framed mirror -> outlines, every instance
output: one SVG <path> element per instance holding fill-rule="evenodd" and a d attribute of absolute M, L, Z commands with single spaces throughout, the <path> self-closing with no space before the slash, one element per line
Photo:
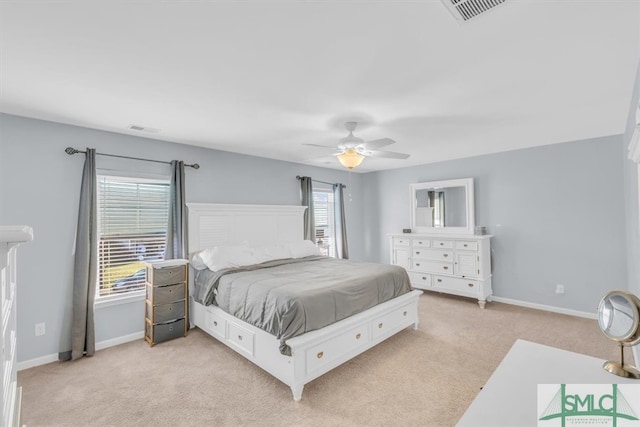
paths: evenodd
<path fill-rule="evenodd" d="M 636 367 L 625 363 L 623 347 L 637 344 L 640 340 L 640 301 L 636 296 L 629 292 L 619 290 L 615 290 L 606 294 L 602 299 L 599 304 L 597 313 L 598 323 L 601 330 L 608 338 L 618 343 L 620 350 L 620 362 L 608 361 L 604 363 L 603 368 L 613 374 L 623 377 L 640 378 L 640 373 Z"/>
<path fill-rule="evenodd" d="M 474 196 L 474 189 L 473 178 L 458 179 L 428 182 L 410 184 L 410 201 L 411 227 L 414 232 L 425 233 L 473 234 L 475 225 Z"/>

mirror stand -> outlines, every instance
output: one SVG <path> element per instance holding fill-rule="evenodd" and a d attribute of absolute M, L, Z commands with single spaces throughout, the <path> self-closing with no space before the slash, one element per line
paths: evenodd
<path fill-rule="evenodd" d="M 608 338 L 617 342 L 620 348 L 620 363 L 608 361 L 603 364 L 603 368 L 608 372 L 621 377 L 629 378 L 640 379 L 640 373 L 636 367 L 624 363 L 624 345 L 631 346 L 640 342 L 640 300 L 633 294 L 627 291 L 619 290 L 615 290 L 608 292 L 601 300 L 597 312 L 598 324 L 601 330 Z"/>
<path fill-rule="evenodd" d="M 603 368 L 607 371 L 613 374 L 621 377 L 630 378 L 640 379 L 640 371 L 635 367 L 631 365 L 626 365 L 624 362 L 624 343 L 619 342 L 620 350 L 620 363 L 611 361 L 608 361 L 603 364 Z"/>

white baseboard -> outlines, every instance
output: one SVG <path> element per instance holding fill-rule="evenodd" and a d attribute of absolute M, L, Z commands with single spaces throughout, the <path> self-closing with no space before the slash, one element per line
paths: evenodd
<path fill-rule="evenodd" d="M 58 353 L 52 354 L 36 358 L 20 362 L 16 364 L 17 371 L 19 371 L 38 366 L 58 361 Z"/>
<path fill-rule="evenodd" d="M 595 312 L 593 313 L 575 310 L 552 306 L 534 303 L 506 298 L 493 296 L 492 295 L 491 300 L 497 302 L 531 308 L 546 311 L 569 315 L 591 319 L 597 319 L 597 316 Z"/>
<path fill-rule="evenodd" d="M 96 343 L 96 350 L 100 350 L 129 342 L 145 338 L 144 337 L 144 331 L 140 331 L 138 332 L 123 336 L 108 340 L 103 341 Z"/>
<path fill-rule="evenodd" d="M 144 331 L 140 331 L 135 333 L 111 339 L 99 342 L 96 343 L 96 351 L 144 338 Z M 19 371 L 46 364 L 59 361 L 59 357 L 58 353 L 48 355 L 24 361 L 16 363 L 17 371 Z"/>

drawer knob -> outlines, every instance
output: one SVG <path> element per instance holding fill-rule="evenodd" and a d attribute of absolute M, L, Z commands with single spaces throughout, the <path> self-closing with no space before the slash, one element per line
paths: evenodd
<path fill-rule="evenodd" d="M 172 326 L 171 325 L 168 329 L 170 330 L 168 331 L 173 331 L 174 327 Z"/>
<path fill-rule="evenodd" d="M 445 254 L 442 255 L 446 258 L 447 256 L 448 258 L 448 254 L 445 253 Z"/>
<path fill-rule="evenodd" d="M 323 352 L 319 352 L 318 354 L 317 352 L 317 358 L 320 359 L 323 357 Z"/>
<path fill-rule="evenodd" d="M 462 245 L 465 247 L 468 247 L 468 245 L 466 244 Z"/>
<path fill-rule="evenodd" d="M 416 266 L 420 266 L 420 263 L 415 263 Z"/>
<path fill-rule="evenodd" d="M 243 339 L 244 338 L 240 335 L 238 335 L 238 340 L 242 341 Z"/>
<path fill-rule="evenodd" d="M 418 251 L 416 251 L 416 254 L 418 255 L 421 253 Z"/>
<path fill-rule="evenodd" d="M 378 326 L 378 328 L 382 328 L 383 327 L 383 323 L 379 323 Z"/>
<path fill-rule="evenodd" d="M 448 270 L 449 267 L 447 266 L 443 266 L 444 271 L 445 270 Z"/>
<path fill-rule="evenodd" d="M 474 284 L 470 283 L 468 285 L 469 288 L 473 288 L 474 286 Z"/>
<path fill-rule="evenodd" d="M 424 276 L 423 275 L 422 280 L 426 280 L 428 279 Z"/>
<path fill-rule="evenodd" d="M 437 279 L 437 281 L 441 283 L 442 281 L 442 279 Z"/>
<path fill-rule="evenodd" d="M 214 321 L 213 324 L 216 328 L 218 325 L 217 321 Z"/>
<path fill-rule="evenodd" d="M 359 333 L 356 335 L 356 339 L 360 339 L 361 337 L 361 333 Z"/>
<path fill-rule="evenodd" d="M 403 316 L 406 316 L 407 315 L 407 311 L 404 311 L 403 314 Z"/>
<path fill-rule="evenodd" d="M 422 241 L 420 241 L 417 243 L 421 245 L 422 243 Z"/>
<path fill-rule="evenodd" d="M 440 242 L 440 246 L 443 246 L 445 244 L 442 242 Z"/>

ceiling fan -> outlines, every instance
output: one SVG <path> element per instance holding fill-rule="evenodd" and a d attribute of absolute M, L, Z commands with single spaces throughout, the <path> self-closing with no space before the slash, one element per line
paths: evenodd
<path fill-rule="evenodd" d="M 349 133 L 347 137 L 341 138 L 337 146 L 330 146 L 314 144 L 302 144 L 309 146 L 325 148 L 335 150 L 334 154 L 343 166 L 351 170 L 361 164 L 365 157 L 391 158 L 394 159 L 406 159 L 411 155 L 407 154 L 380 150 L 377 149 L 396 143 L 391 138 L 384 138 L 365 142 L 364 140 L 353 135 L 353 131 L 356 129 L 358 122 L 345 122 L 345 127 Z"/>

